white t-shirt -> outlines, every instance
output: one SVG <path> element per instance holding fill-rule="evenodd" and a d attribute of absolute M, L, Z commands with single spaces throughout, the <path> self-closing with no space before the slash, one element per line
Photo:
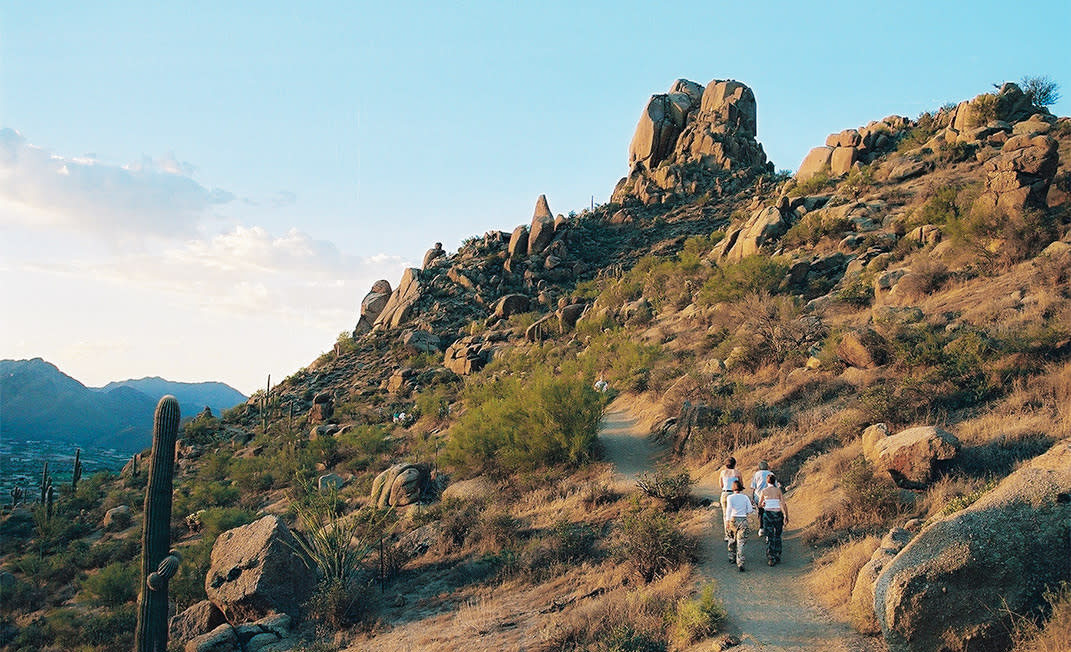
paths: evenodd
<path fill-rule="evenodd" d="M 761 491 L 763 489 L 768 485 L 768 478 L 773 472 L 769 470 L 760 470 L 755 472 L 751 481 L 750 486 L 755 492 Z"/>
<path fill-rule="evenodd" d="M 727 497 L 725 515 L 725 521 L 738 517 L 745 517 L 754 511 L 754 507 L 746 494 L 742 493 L 733 493 Z"/>

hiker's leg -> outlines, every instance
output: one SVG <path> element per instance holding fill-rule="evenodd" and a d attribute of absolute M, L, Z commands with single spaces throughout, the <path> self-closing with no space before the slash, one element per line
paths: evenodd
<path fill-rule="evenodd" d="M 736 530 L 735 534 L 736 552 L 736 563 L 738 567 L 743 567 L 745 562 L 744 547 L 748 537 L 748 525 L 746 517 L 736 520 L 738 521 L 735 525 Z"/>

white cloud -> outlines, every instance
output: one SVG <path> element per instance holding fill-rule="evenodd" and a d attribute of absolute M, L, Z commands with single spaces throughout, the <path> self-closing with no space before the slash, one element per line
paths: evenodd
<path fill-rule="evenodd" d="M 92 157 L 66 157 L 54 154 L 31 144 L 16 130 L 0 128 L 0 199 L 23 210 L 0 210 L 0 223 L 14 223 L 39 228 L 63 227 L 85 232 L 94 232 L 107 237 L 137 237 L 147 235 L 184 237 L 196 232 L 198 223 L 212 206 L 231 202 L 235 197 L 226 190 L 205 188 L 192 178 L 193 166 L 177 159 L 172 153 L 156 159 L 146 158 L 126 166 L 108 165 Z"/>
<path fill-rule="evenodd" d="M 189 308 L 243 315 L 269 315 L 300 321 L 356 322 L 359 303 L 376 279 L 386 278 L 393 286 L 409 263 L 400 257 L 383 254 L 365 258 L 342 253 L 333 243 L 314 239 L 294 228 L 278 237 L 263 228 L 237 226 L 231 231 L 206 239 L 189 240 L 177 247 L 166 248 L 154 254 L 128 253 L 102 260 L 59 260 L 23 263 L 22 270 L 103 282 L 113 285 L 146 288 L 167 293 Z"/>

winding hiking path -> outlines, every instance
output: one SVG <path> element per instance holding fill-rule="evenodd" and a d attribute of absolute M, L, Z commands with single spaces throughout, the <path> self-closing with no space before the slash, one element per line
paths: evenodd
<path fill-rule="evenodd" d="M 718 506 L 719 490 L 716 477 L 702 477 L 692 489 L 695 495 L 712 500 L 711 526 L 700 540 L 701 561 L 696 570 L 702 577 L 716 579 L 721 598 L 728 613 L 727 632 L 738 637 L 743 645 L 733 650 L 779 650 L 798 652 L 819 650 L 833 652 L 884 652 L 886 648 L 880 639 L 861 637 L 847 626 L 824 613 L 807 593 L 805 578 L 811 557 L 800 539 L 799 523 L 785 530 L 782 563 L 774 567 L 766 566 L 764 541 L 753 535 L 745 547 L 747 572 L 741 573 L 728 560 L 721 523 L 721 510 Z M 605 416 L 600 431 L 600 439 L 607 459 L 614 464 L 620 482 L 634 488 L 634 481 L 640 473 L 652 470 L 661 450 L 639 425 L 639 420 L 622 404 L 614 403 Z"/>

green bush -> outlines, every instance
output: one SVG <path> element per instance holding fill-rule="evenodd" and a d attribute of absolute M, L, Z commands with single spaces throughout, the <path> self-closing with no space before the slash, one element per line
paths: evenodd
<path fill-rule="evenodd" d="M 691 487 L 695 482 L 687 470 L 676 474 L 665 466 L 657 468 L 655 474 L 642 473 L 636 482 L 638 488 L 647 495 L 663 501 L 671 511 L 677 511 L 691 500 Z"/>
<path fill-rule="evenodd" d="M 717 596 L 717 583 L 712 581 L 703 586 L 700 594 L 697 598 L 683 600 L 677 606 L 675 617 L 676 638 L 687 645 L 712 636 L 717 632 L 727 617 L 727 613 L 722 602 Z"/>
<path fill-rule="evenodd" d="M 805 215 L 786 232 L 782 239 L 783 245 L 787 248 L 797 247 L 805 244 L 816 245 L 825 237 L 834 237 L 839 238 L 843 233 L 851 228 L 851 222 L 846 218 L 833 218 L 819 211 L 815 211 Z"/>
<path fill-rule="evenodd" d="M 830 177 L 828 173 L 820 172 L 803 181 L 797 181 L 795 185 L 789 191 L 789 196 L 804 196 L 817 193 L 830 187 L 836 183 L 836 180 Z"/>
<path fill-rule="evenodd" d="M 467 409 L 450 430 L 445 454 L 448 462 L 469 472 L 501 474 L 559 463 L 575 465 L 589 461 L 594 454 L 598 426 L 605 406 L 604 395 L 594 390 L 591 381 L 576 370 L 557 376 L 546 370 L 539 370 L 527 379 L 514 376 L 495 379 L 485 384 L 472 386 L 466 396 Z"/>
<path fill-rule="evenodd" d="M 897 511 L 899 502 L 897 489 L 889 477 L 883 474 L 879 476 L 866 458 L 860 455 L 850 462 L 841 479 L 842 486 L 846 494 L 849 507 L 854 512 L 875 514 L 882 518 L 894 515 Z"/>
<path fill-rule="evenodd" d="M 112 608 L 132 602 L 137 599 L 139 586 L 138 577 L 139 571 L 138 562 L 134 561 L 114 562 L 89 575 L 82 583 L 82 588 L 94 603 Z"/>
<path fill-rule="evenodd" d="M 777 292 L 789 268 L 787 264 L 780 259 L 759 255 L 753 255 L 735 263 L 730 263 L 716 268 L 711 276 L 699 290 L 698 304 L 708 306 L 723 302 L 737 301 L 747 295 L 763 292 L 773 294 Z"/>
<path fill-rule="evenodd" d="M 616 548 L 618 555 L 629 565 L 643 581 L 648 583 L 660 576 L 694 559 L 696 547 L 696 542 L 684 534 L 676 522 L 668 515 L 657 510 L 640 508 L 637 504 L 624 517 L 621 524 L 620 535 Z"/>

